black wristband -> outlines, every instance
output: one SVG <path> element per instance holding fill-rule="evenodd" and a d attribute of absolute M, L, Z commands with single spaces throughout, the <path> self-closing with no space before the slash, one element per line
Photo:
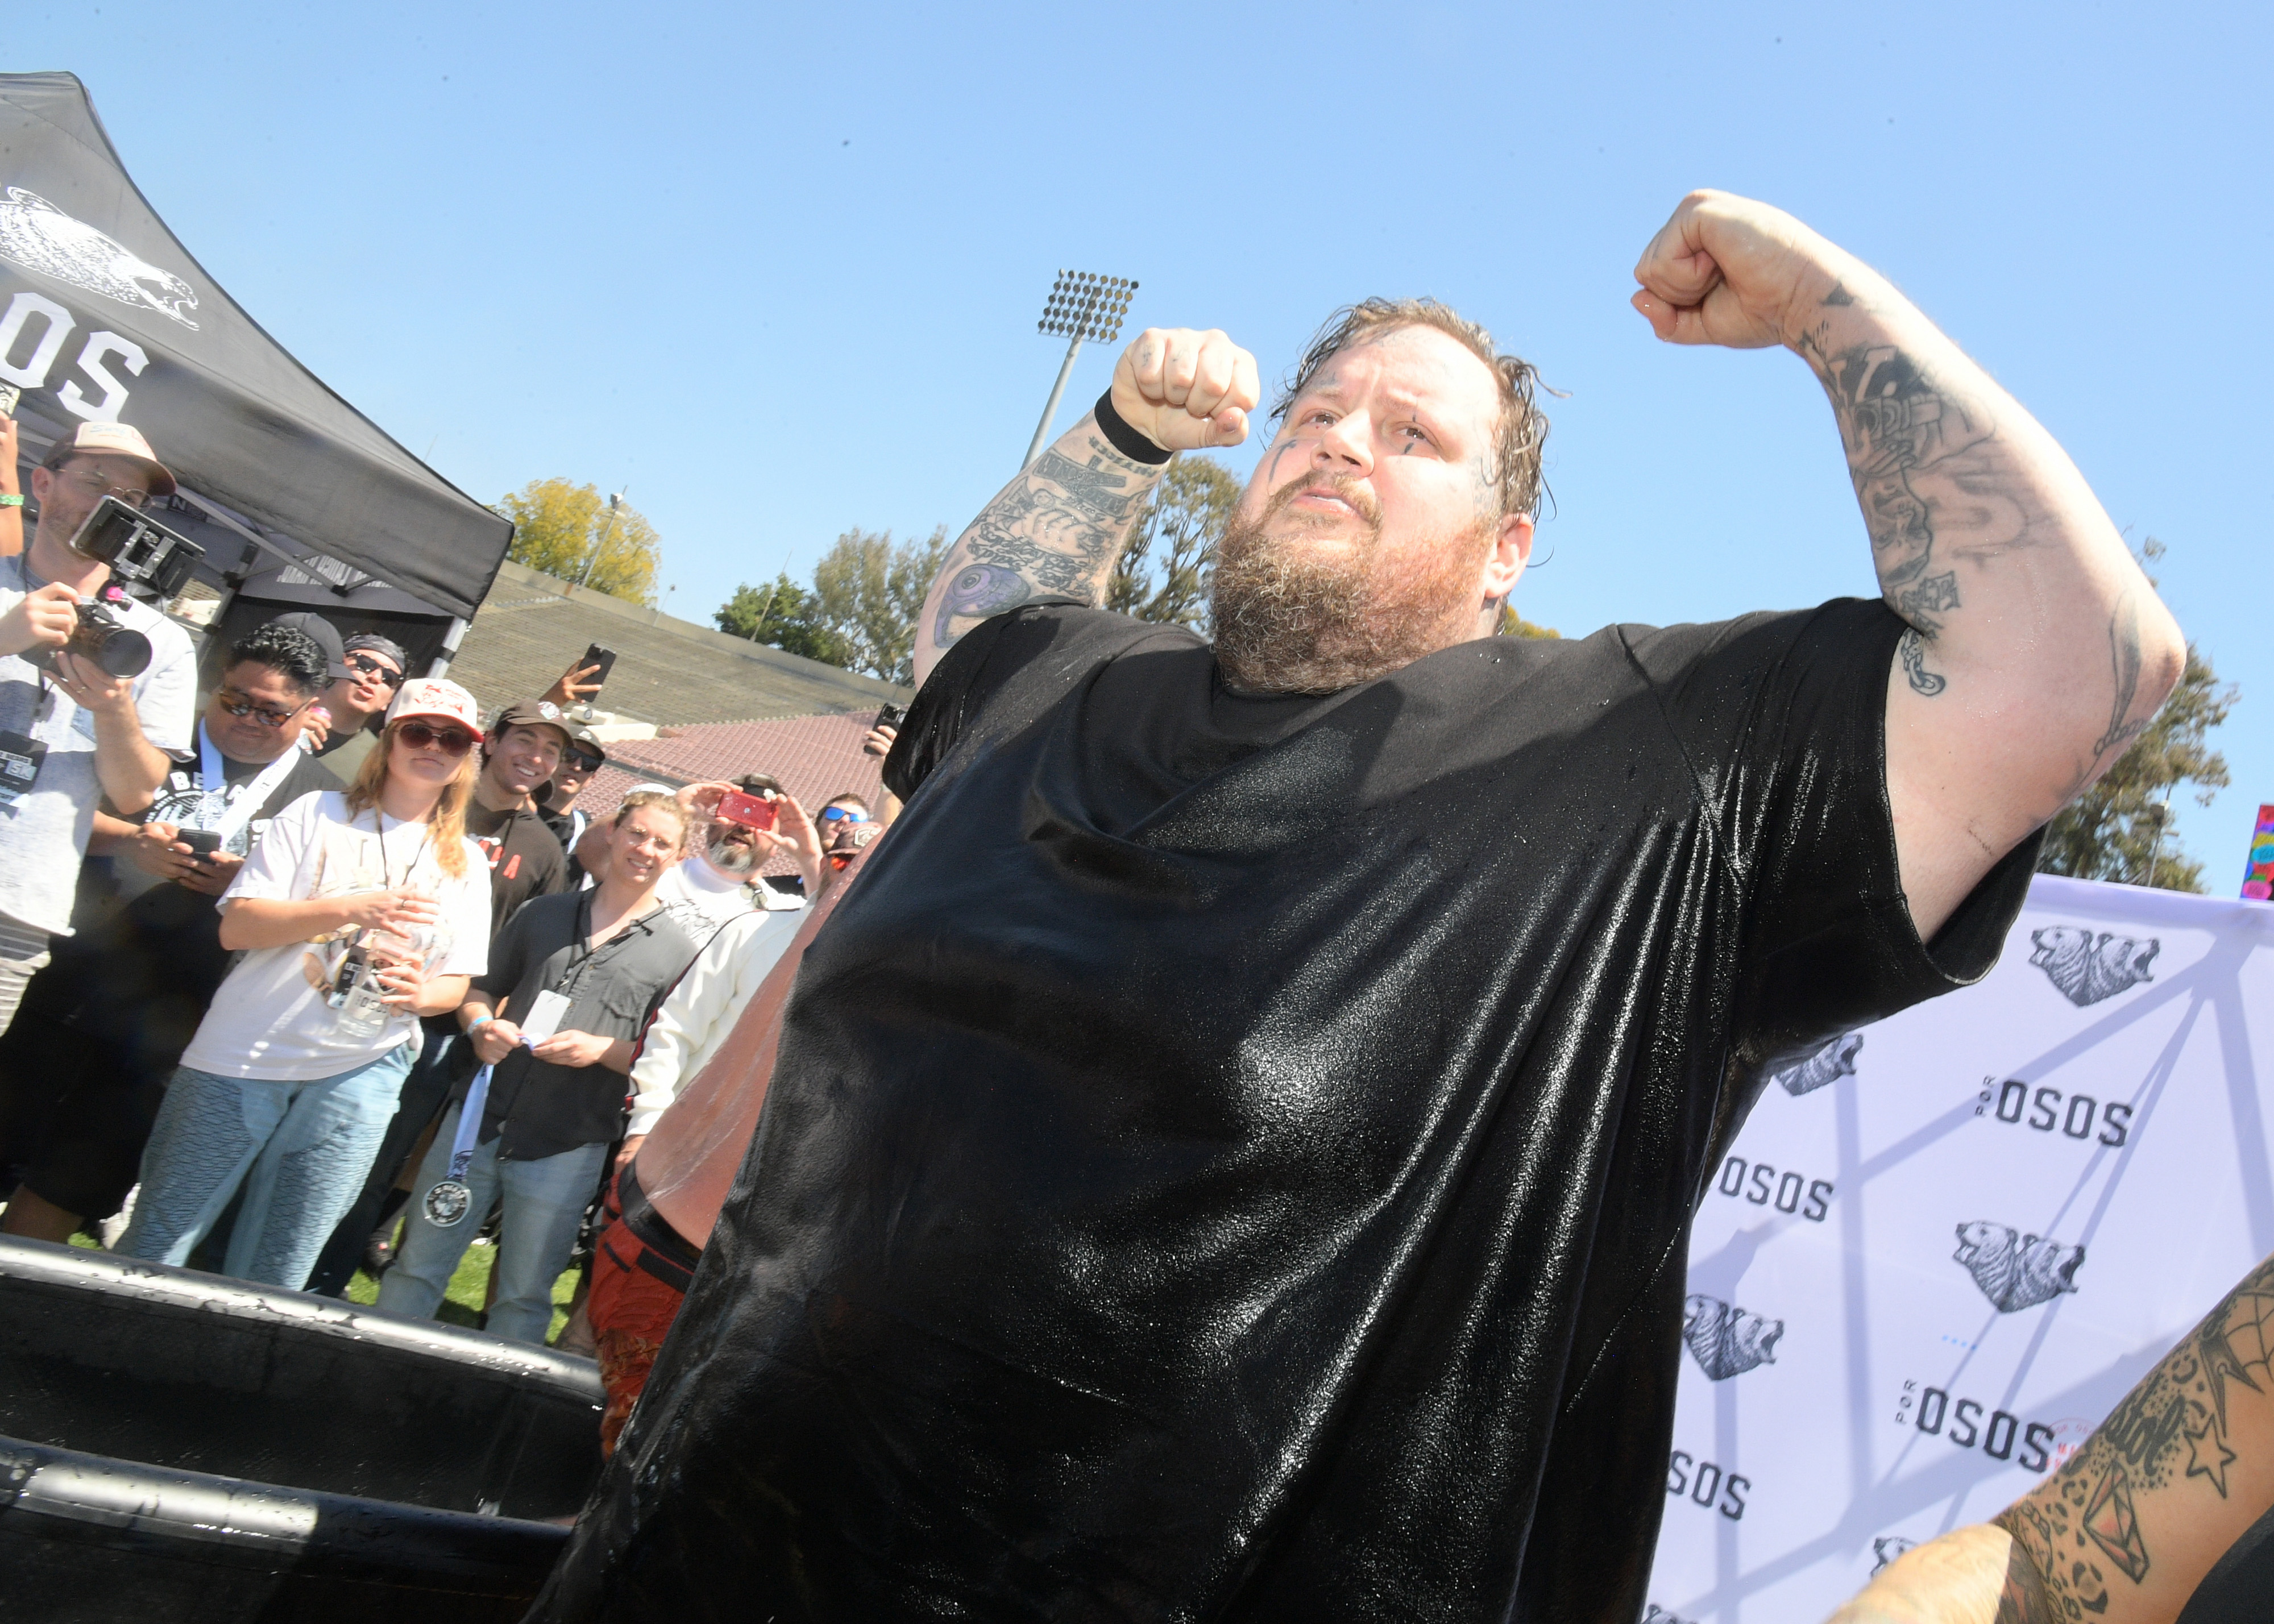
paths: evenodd
<path fill-rule="evenodd" d="M 1117 451 L 1132 461 L 1157 467 L 1169 462 L 1174 453 L 1161 448 L 1127 423 L 1112 406 L 1110 387 L 1097 401 L 1093 415 L 1098 427 Z"/>

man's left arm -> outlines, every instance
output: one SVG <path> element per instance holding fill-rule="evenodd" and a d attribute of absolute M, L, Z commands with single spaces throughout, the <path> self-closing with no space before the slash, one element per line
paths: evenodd
<path fill-rule="evenodd" d="M 1778 209 L 1725 194 L 1698 192 L 1684 200 L 1638 265 L 1636 304 L 1663 340 L 1743 348 L 1781 343 L 1803 356 L 1831 398 L 1885 601 L 1909 626 L 1899 642 L 1886 706 L 1886 779 L 1903 889 L 1919 936 L 1930 939 L 1994 865 L 2112 763 L 2167 697 L 2185 666 L 2183 637 L 2078 470 L 2050 434 L 1878 273 Z"/>

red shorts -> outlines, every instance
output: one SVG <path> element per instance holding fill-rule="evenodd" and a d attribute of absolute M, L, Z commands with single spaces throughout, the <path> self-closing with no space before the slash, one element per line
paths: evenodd
<path fill-rule="evenodd" d="M 595 1250 L 587 1313 L 596 1335 L 598 1361 L 606 1395 L 601 1437 L 604 1456 L 612 1455 L 618 1438 L 643 1390 L 666 1335 L 684 1299 L 684 1291 L 641 1267 L 642 1254 L 651 1251 L 619 1217 L 602 1232 Z"/>

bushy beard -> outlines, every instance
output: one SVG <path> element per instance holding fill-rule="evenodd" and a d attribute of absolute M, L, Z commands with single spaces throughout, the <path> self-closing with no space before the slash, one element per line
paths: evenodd
<path fill-rule="evenodd" d="M 706 844 L 706 856 L 712 866 L 723 874 L 739 877 L 749 876 L 758 866 L 758 855 L 753 846 L 719 838 Z"/>
<path fill-rule="evenodd" d="M 1212 584 L 1212 621 L 1216 658 L 1229 685 L 1242 692 L 1329 694 L 1380 677 L 1472 635 L 1479 578 L 1492 538 L 1490 523 L 1412 550 L 1424 565 L 1419 570 L 1392 571 L 1382 554 L 1380 509 L 1356 481 L 1316 474 L 1283 487 L 1252 523 L 1235 515 L 1219 545 Z M 1307 490 L 1329 490 L 1352 505 L 1367 530 L 1350 548 L 1322 552 L 1297 538 L 1272 538 L 1263 532 L 1295 498 Z"/>

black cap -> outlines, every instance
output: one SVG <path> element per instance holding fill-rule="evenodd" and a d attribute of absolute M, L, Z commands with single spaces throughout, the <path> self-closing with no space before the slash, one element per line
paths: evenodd
<path fill-rule="evenodd" d="M 331 680 L 349 680 L 355 674 L 345 664 L 343 640 L 339 632 L 325 617 L 312 612 L 300 612 L 275 617 L 268 623 L 301 632 L 314 641 L 322 650 L 328 665 Z"/>

